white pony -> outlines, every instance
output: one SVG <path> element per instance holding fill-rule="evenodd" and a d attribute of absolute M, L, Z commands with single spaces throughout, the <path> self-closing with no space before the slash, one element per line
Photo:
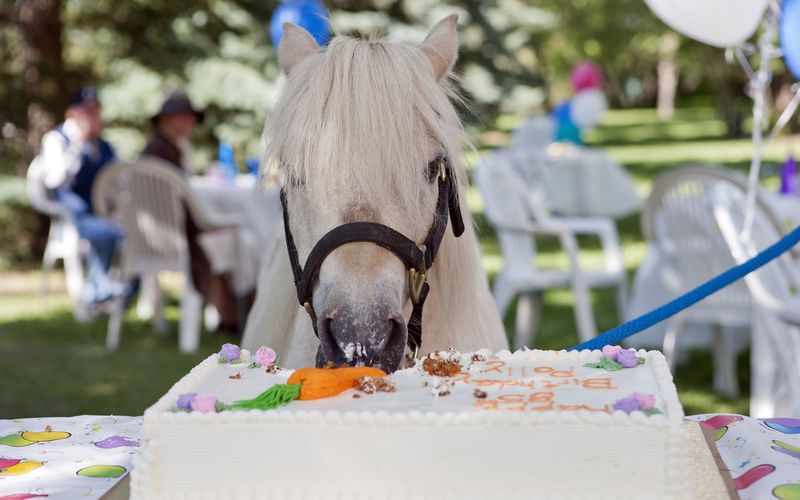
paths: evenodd
<path fill-rule="evenodd" d="M 465 175 L 460 164 L 465 134 L 450 98 L 457 98 L 448 79 L 457 55 L 456 15 L 440 20 L 420 46 L 338 36 L 322 49 L 304 29 L 286 23 L 279 51 L 280 66 L 288 78 L 281 96 L 265 125 L 266 159 L 281 177 L 301 265 L 317 241 L 328 231 L 347 222 L 360 221 L 383 223 L 418 243 L 424 240 L 434 220 L 438 190 L 428 170 L 435 157 L 447 157 L 463 185 L 458 188 L 463 201 Z M 252 350 L 263 344 L 273 347 L 282 357 L 284 367 L 299 367 L 339 360 L 346 345 L 360 345 L 358 352 L 345 353 L 350 364 L 369 363 L 391 371 L 401 366 L 406 343 L 406 322 L 411 310 L 406 268 L 393 253 L 372 243 L 349 243 L 334 250 L 322 264 L 312 297 L 321 343 L 316 337 L 309 318 L 298 303 L 283 233 L 279 229 L 266 251 L 255 305 L 248 321 L 242 345 Z M 508 348 L 505 333 L 488 288 L 473 227 L 469 223 L 460 239 L 448 227 L 428 279 L 431 289 L 424 309 L 421 353 L 453 347 L 465 351 L 487 348 L 497 350 Z M 471 220 L 463 203 L 463 220 Z"/>

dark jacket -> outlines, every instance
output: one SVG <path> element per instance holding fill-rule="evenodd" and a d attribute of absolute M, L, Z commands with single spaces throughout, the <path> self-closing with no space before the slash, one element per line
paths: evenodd
<path fill-rule="evenodd" d="M 156 157 L 164 160 L 170 163 L 183 172 L 182 164 L 181 151 L 179 147 L 170 139 L 158 130 L 155 130 L 149 140 L 142 153 L 143 157 L 145 155 Z"/>

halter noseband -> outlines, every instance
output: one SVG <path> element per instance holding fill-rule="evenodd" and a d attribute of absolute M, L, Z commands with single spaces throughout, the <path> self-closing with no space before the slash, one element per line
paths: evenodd
<path fill-rule="evenodd" d="M 403 262 L 408 272 L 409 295 L 414 306 L 407 326 L 408 336 L 407 343 L 412 352 L 420 349 L 422 341 L 422 310 L 430 288 L 427 279 L 427 274 L 433 263 L 443 238 L 448 222 L 448 215 L 452 222 L 452 230 L 457 238 L 464 232 L 464 225 L 460 210 L 457 187 L 451 166 L 446 158 L 436 159 L 438 186 L 438 199 L 432 225 L 424 242 L 420 245 L 388 226 L 372 222 L 355 222 L 343 224 L 326 233 L 311 250 L 304 267 L 300 267 L 298 253 L 291 232 L 285 190 L 281 190 L 285 237 L 299 302 L 310 316 L 315 334 L 319 337 L 316 314 L 312 304 L 313 287 L 318 277 L 320 268 L 325 258 L 338 247 L 353 242 L 371 242 L 392 252 Z"/>

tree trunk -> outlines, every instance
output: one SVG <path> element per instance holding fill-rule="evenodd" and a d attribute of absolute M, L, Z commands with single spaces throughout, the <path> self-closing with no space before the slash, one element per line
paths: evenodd
<path fill-rule="evenodd" d="M 62 60 L 62 23 L 61 18 L 62 0 L 25 0 L 19 3 L 18 12 L 18 22 L 23 34 L 24 46 L 24 56 L 26 65 L 25 78 L 27 89 L 27 134 L 28 154 L 21 160 L 25 166 L 38 149 L 43 134 L 53 127 L 62 114 L 65 106 L 67 93 Z"/>
<path fill-rule="evenodd" d="M 678 46 L 678 37 L 671 33 L 667 33 L 661 37 L 660 58 L 657 68 L 658 81 L 657 88 L 657 112 L 659 117 L 663 122 L 671 119 L 674 113 L 674 106 L 678 80 L 678 70 L 674 60 L 674 56 Z"/>

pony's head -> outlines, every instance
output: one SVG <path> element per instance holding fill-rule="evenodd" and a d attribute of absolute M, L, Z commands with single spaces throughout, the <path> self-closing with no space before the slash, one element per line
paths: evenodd
<path fill-rule="evenodd" d="M 436 178 L 438 159 L 446 156 L 453 163 L 459 161 L 464 132 L 450 99 L 455 96 L 448 79 L 457 55 L 456 15 L 438 22 L 420 46 L 384 41 L 336 36 L 326 48 L 320 48 L 306 31 L 287 23 L 279 49 L 280 66 L 288 77 L 281 96 L 265 127 L 267 158 L 281 172 L 291 228 L 302 264 L 319 239 L 332 229 L 349 222 L 376 222 L 391 227 L 418 243 L 424 240 L 433 222 L 438 192 Z M 338 247 L 323 261 L 312 297 L 320 341 L 317 364 L 366 364 L 392 371 L 401 365 L 407 339 L 406 314 L 410 309 L 407 269 L 396 255 L 372 243 L 351 243 Z"/>

